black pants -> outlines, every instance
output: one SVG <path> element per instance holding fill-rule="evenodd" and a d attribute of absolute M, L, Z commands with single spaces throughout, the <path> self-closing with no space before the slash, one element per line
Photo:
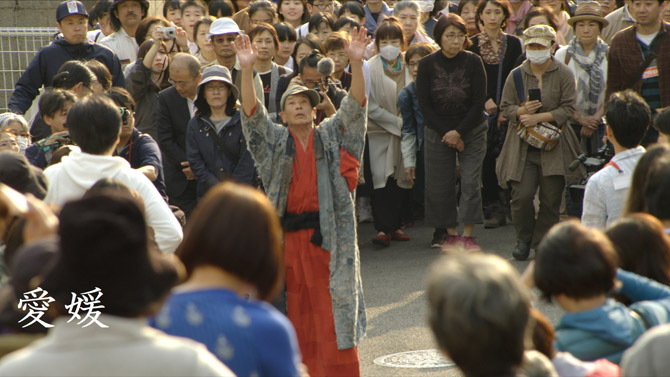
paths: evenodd
<path fill-rule="evenodd" d="M 389 177 L 384 188 L 378 189 L 374 189 L 371 200 L 372 211 L 373 215 L 375 230 L 390 233 L 399 229 L 401 225 L 403 202 L 409 199 L 409 195 L 406 195 L 407 190 L 398 187 L 396 181 L 393 177 Z"/>
<path fill-rule="evenodd" d="M 487 148 L 482 167 L 482 202 L 484 207 L 500 201 L 500 191 L 503 190 L 499 187 L 496 172 L 496 161 L 501 151 L 507 130 L 506 125 L 502 125 L 499 130 L 497 126 L 497 115 L 489 118 L 489 127 L 487 133 Z"/>

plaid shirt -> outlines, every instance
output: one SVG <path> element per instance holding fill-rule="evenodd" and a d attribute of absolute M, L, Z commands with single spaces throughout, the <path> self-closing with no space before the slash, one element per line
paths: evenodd
<path fill-rule="evenodd" d="M 638 77 L 637 81 L 630 88 L 629 84 L 632 79 L 632 75 L 636 75 L 643 61 L 643 55 L 636 36 L 636 26 L 631 26 L 621 31 L 614 36 L 611 43 L 608 55 L 608 76 L 606 94 L 605 98 L 609 98 L 611 94 L 620 91 L 631 88 L 641 94 L 642 82 L 642 77 Z M 670 106 L 670 36 L 666 36 L 661 45 L 659 46 L 656 59 L 659 71 L 659 83 L 661 107 L 665 107 Z M 670 24 L 663 22 L 657 38 L 661 35 L 667 33 L 670 27 Z"/>

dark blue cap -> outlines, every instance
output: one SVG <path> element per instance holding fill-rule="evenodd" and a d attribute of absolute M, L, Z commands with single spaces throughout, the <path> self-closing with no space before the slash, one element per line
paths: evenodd
<path fill-rule="evenodd" d="M 57 9 L 57 22 L 59 22 L 64 18 L 71 15 L 81 15 L 89 17 L 84 4 L 79 1 L 65 1 L 60 4 Z"/>

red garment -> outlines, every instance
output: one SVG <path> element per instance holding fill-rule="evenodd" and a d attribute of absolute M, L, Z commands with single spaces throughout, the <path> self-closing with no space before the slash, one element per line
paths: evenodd
<path fill-rule="evenodd" d="M 310 242 L 315 229 L 304 229 L 294 232 L 286 232 L 285 237 L 285 267 L 288 317 L 295 328 L 304 364 L 308 367 L 309 374 L 313 376 L 360 376 L 359 360 L 357 347 L 338 351 L 337 345 L 329 283 L 330 272 L 329 267 L 330 255 L 328 251 Z M 307 148 L 303 149 L 298 138 L 294 137 L 296 148 L 292 169 L 292 178 L 289 189 L 286 212 L 297 213 L 319 211 L 317 176 L 313 137 L 313 130 Z M 351 171 L 352 160 L 357 163 L 355 158 L 342 159 L 342 171 Z"/>

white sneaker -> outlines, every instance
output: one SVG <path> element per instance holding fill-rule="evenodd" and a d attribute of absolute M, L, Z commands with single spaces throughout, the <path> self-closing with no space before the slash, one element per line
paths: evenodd
<path fill-rule="evenodd" d="M 359 197 L 357 200 L 357 207 L 358 223 L 368 223 L 373 221 L 372 212 L 370 203 L 370 199 L 367 197 Z"/>

